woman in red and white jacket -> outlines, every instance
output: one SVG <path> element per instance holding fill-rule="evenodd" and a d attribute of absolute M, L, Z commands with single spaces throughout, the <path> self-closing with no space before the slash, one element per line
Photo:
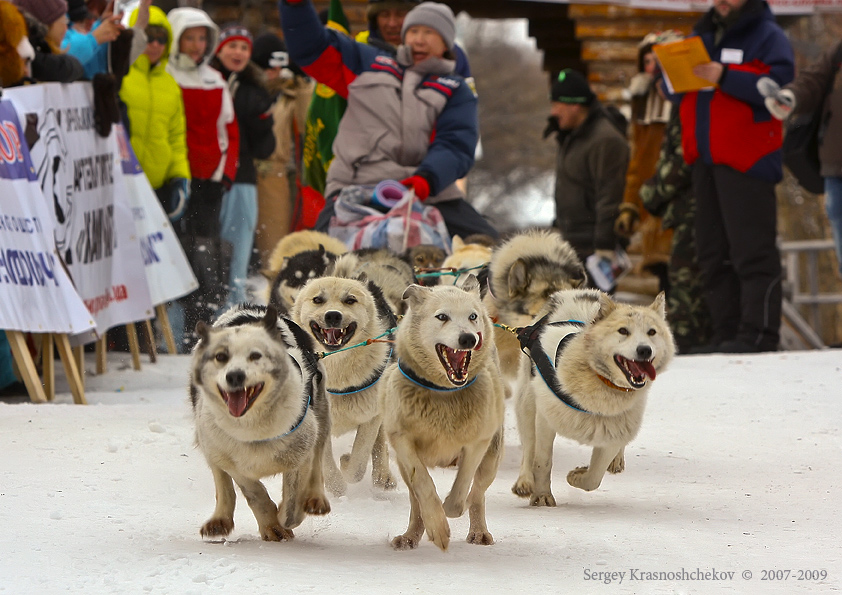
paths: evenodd
<path fill-rule="evenodd" d="M 225 303 L 231 246 L 221 239 L 220 213 L 223 194 L 232 184 L 237 172 L 239 148 L 239 133 L 229 86 L 220 73 L 209 65 L 218 41 L 219 31 L 217 26 L 204 11 L 193 8 L 175 8 L 168 13 L 173 39 L 167 70 L 181 87 L 185 109 L 187 150 L 192 178 L 189 201 L 184 218 L 173 225 L 199 282 L 198 295 L 194 294 L 180 300 L 184 310 L 184 329 L 193 329 L 199 320 L 208 321 L 215 315 L 218 306 Z M 193 337 L 183 341 L 186 347 L 192 347 Z"/>

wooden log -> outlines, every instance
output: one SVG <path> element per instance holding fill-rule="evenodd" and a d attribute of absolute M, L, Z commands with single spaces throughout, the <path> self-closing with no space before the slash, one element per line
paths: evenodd
<path fill-rule="evenodd" d="M 47 400 L 42 383 L 26 342 L 26 339 L 23 332 L 12 330 L 6 330 L 6 333 L 14 359 L 31 400 L 36 403 L 46 403 Z"/>
<path fill-rule="evenodd" d="M 168 316 L 165 304 L 160 304 L 155 306 L 156 316 L 160 323 L 168 353 L 173 354 L 173 355 L 178 353 L 175 343 L 174 337 Z"/>
<path fill-rule="evenodd" d="M 97 340 L 95 348 L 96 360 L 96 371 L 97 375 L 104 374 L 107 370 L 107 331 L 102 334 L 99 340 Z"/>
<path fill-rule="evenodd" d="M 78 345 L 72 348 L 73 354 L 76 361 L 77 369 L 79 372 L 80 380 L 84 389 L 85 375 L 85 368 L 84 349 L 84 345 Z"/>
<path fill-rule="evenodd" d="M 153 326 L 151 320 L 147 319 L 144 325 L 144 343 L 146 351 L 149 356 L 151 363 L 156 363 L 157 359 L 157 351 Z"/>
<path fill-rule="evenodd" d="M 65 371 L 66 377 L 70 387 L 71 393 L 76 404 L 88 404 L 84 392 L 84 387 L 78 370 L 76 365 L 76 361 L 71 350 L 67 334 L 54 334 L 57 349 Z"/>
<path fill-rule="evenodd" d="M 54 344 L 53 335 L 50 333 L 45 333 L 41 335 L 41 359 L 42 381 L 44 388 L 45 395 L 48 401 L 54 401 L 55 397 L 55 373 Z"/>
<path fill-rule="evenodd" d="M 635 43 L 626 41 L 590 40 L 582 42 L 582 49 L 581 56 L 584 61 L 637 61 L 637 46 Z"/>
<path fill-rule="evenodd" d="M 130 323 L 125 326 L 130 353 L 131 355 L 133 369 L 137 371 L 141 371 L 140 352 L 139 343 L 135 323 Z"/>
<path fill-rule="evenodd" d="M 631 39 L 639 43 L 646 35 L 654 31 L 662 31 L 668 29 L 675 29 L 687 36 L 692 30 L 695 21 L 685 18 L 676 18 L 671 20 L 663 19 L 652 20 L 648 19 L 625 19 L 621 20 L 591 19 L 581 19 L 576 21 L 575 32 L 576 39 L 592 39 L 597 38 L 620 39 Z"/>

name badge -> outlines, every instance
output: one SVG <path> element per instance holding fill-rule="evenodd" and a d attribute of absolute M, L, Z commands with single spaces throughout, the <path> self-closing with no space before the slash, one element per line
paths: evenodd
<path fill-rule="evenodd" d="M 724 48 L 721 52 L 720 58 L 720 62 L 724 64 L 741 64 L 743 60 L 743 50 L 739 49 Z"/>

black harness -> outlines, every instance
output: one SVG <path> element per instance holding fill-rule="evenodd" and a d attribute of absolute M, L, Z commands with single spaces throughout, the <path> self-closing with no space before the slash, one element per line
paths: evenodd
<path fill-rule="evenodd" d="M 569 324 L 579 327 L 584 327 L 585 323 L 575 320 L 569 320 L 546 323 L 549 314 L 540 319 L 532 325 L 519 329 L 517 335 L 522 351 L 529 356 L 533 363 L 532 370 L 534 375 L 536 370 L 551 392 L 562 402 L 569 407 L 583 413 L 592 414 L 580 406 L 573 397 L 564 391 L 557 380 L 555 364 L 567 343 L 578 331 L 568 334 L 560 342 L 555 353 L 555 360 L 551 360 L 540 343 L 540 334 L 545 326 L 559 326 Z"/>
<path fill-rule="evenodd" d="M 382 376 L 391 359 L 393 351 L 390 349 L 388 356 L 380 367 L 374 371 L 370 377 L 361 383 L 357 385 L 339 390 L 326 388 L 326 392 L 333 395 L 342 396 L 357 393 L 367 389 L 376 384 Z"/>

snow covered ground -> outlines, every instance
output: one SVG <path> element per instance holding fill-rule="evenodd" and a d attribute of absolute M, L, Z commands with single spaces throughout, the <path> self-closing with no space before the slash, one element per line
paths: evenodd
<path fill-rule="evenodd" d="M 790 352 L 751 356 L 682 356 L 655 382 L 640 436 L 627 448 L 626 472 L 606 478 L 598 490 L 589 494 L 569 487 L 563 479 L 569 469 L 588 462 L 586 448 L 559 438 L 556 444 L 553 488 L 559 507 L 534 509 L 511 493 L 521 453 L 510 405 L 507 415 L 505 459 L 488 493 L 488 525 L 497 542 L 490 548 L 466 544 L 467 516 L 451 521 L 453 539 L 446 554 L 425 540 L 416 551 L 394 552 L 388 540 L 406 529 L 409 505 L 405 486 L 387 494 L 374 490 L 367 477 L 343 498 L 331 498 L 332 514 L 306 520 L 289 543 L 262 543 L 252 514 L 240 496 L 231 539 L 211 542 L 199 538 L 199 527 L 212 513 L 214 496 L 211 474 L 192 442 L 192 420 L 187 400 L 188 356 L 163 356 L 153 365 L 144 356 L 142 372 L 129 370 L 128 357 L 111 353 L 108 374 L 92 376 L 93 360 L 87 361 L 87 406 L 75 405 L 62 382 L 56 404 L 37 405 L 21 400 L 0 402 L 0 525 L 5 530 L 0 549 L 0 593 L 21 594 L 64 593 L 434 593 L 795 593 L 834 592 L 842 589 L 842 543 L 838 512 L 842 482 L 840 422 L 842 418 L 842 351 Z M 455 472 L 443 469 L 433 473 L 441 495 L 446 495 Z M 267 481 L 272 495 L 280 495 L 280 480 Z M 345 452 L 351 439 L 340 437 L 337 452 Z"/>

